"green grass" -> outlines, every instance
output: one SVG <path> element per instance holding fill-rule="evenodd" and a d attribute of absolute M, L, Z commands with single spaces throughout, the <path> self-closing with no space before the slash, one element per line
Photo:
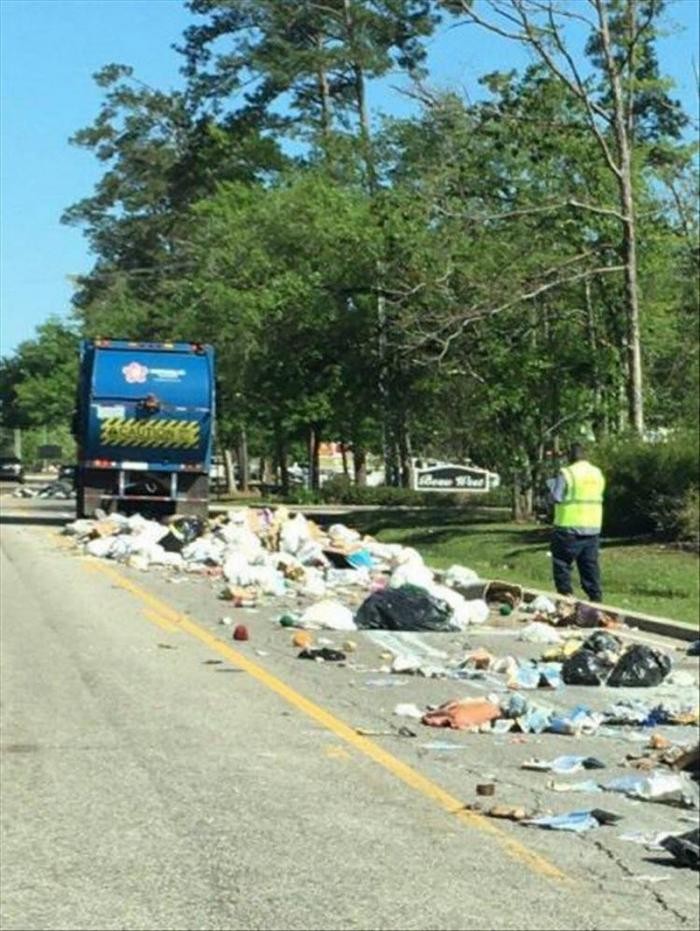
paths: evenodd
<path fill-rule="evenodd" d="M 553 591 L 548 529 L 536 524 L 493 523 L 473 512 L 437 510 L 416 512 L 355 512 L 347 523 L 386 542 L 396 542 L 419 549 L 428 564 L 445 569 L 454 563 L 473 568 L 481 577 L 513 581 L 526 586 Z M 698 559 L 695 554 L 674 550 L 654 542 L 639 542 L 622 539 L 608 539 L 603 541 L 600 563 L 603 579 L 604 601 L 611 605 L 669 618 L 693 625 L 698 625 L 700 614 L 700 587 L 698 579 Z M 575 585 L 579 581 L 574 568 Z"/>

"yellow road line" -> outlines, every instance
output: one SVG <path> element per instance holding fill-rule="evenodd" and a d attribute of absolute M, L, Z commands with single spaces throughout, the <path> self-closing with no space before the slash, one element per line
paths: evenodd
<path fill-rule="evenodd" d="M 159 613 L 145 608 L 143 611 L 144 616 L 150 621 L 165 631 L 171 632 L 178 631 L 178 625 L 165 618 Z"/>
<path fill-rule="evenodd" d="M 571 879 L 551 862 L 512 838 L 503 830 L 479 814 L 464 809 L 462 802 L 425 776 L 368 738 L 358 734 L 354 729 L 325 709 L 311 701 L 248 657 L 231 647 L 203 628 L 109 566 L 95 562 L 89 568 L 102 573 L 118 586 L 129 592 L 150 607 L 161 619 L 165 618 L 239 668 L 367 757 L 373 760 L 403 782 L 437 804 L 460 821 L 494 837 L 508 855 L 524 864 L 534 872 L 560 881 Z"/>

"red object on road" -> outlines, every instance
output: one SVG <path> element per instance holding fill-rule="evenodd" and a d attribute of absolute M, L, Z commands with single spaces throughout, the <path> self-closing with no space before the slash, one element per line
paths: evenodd
<path fill-rule="evenodd" d="M 233 635 L 233 639 L 239 641 L 247 641 L 249 638 L 249 633 L 247 628 L 245 625 L 239 624 L 234 628 Z"/>

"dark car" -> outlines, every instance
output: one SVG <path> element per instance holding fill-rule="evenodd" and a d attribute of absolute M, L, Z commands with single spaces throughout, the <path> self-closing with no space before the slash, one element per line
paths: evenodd
<path fill-rule="evenodd" d="M 20 482 L 24 482 L 24 471 L 21 460 L 15 456 L 0 456 L 0 479 L 10 480 Z"/>
<path fill-rule="evenodd" d="M 69 483 L 74 487 L 76 477 L 77 469 L 76 465 L 65 464 L 60 466 L 57 478 L 60 481 Z"/>

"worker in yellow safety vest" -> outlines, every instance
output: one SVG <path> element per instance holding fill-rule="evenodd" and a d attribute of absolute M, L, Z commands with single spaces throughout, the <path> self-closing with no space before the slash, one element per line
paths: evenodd
<path fill-rule="evenodd" d="M 557 477 L 548 482 L 550 493 L 554 502 L 554 524 L 551 547 L 554 583 L 558 593 L 568 595 L 573 593 L 571 578 L 572 565 L 576 561 L 582 587 L 590 600 L 597 602 L 602 601 L 602 590 L 599 563 L 599 545 L 602 522 L 605 479 L 600 469 L 586 460 L 583 447 L 579 444 L 573 444 L 569 454 L 569 464 L 561 469 Z"/>

